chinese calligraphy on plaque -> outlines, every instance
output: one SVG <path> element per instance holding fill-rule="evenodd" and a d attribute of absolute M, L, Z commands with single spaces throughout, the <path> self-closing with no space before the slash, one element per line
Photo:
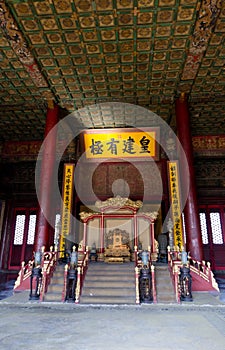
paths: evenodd
<path fill-rule="evenodd" d="M 172 162 L 168 162 L 169 180 L 170 191 L 171 205 L 173 218 L 174 226 L 174 245 L 179 247 L 180 249 L 184 246 L 183 237 L 183 226 L 180 207 L 180 194 L 179 179 L 178 164 L 175 160 L 174 162 L 170 161 Z"/>
<path fill-rule="evenodd" d="M 70 228 L 71 222 L 70 217 L 72 205 L 73 192 L 74 176 L 74 164 L 65 164 L 64 167 L 64 177 L 63 186 L 62 197 L 63 203 L 62 207 L 61 226 L 60 252 L 65 250 L 65 237 L 69 235 L 70 233 Z"/>
<path fill-rule="evenodd" d="M 157 153 L 156 138 L 156 132 L 158 132 L 157 128 L 146 131 L 140 131 L 135 129 L 130 131 L 123 131 L 126 129 L 117 129 L 118 131 L 109 132 L 105 131 L 104 133 L 98 132 L 89 132 L 84 134 L 84 142 L 86 158 L 90 159 L 107 158 L 132 158 L 130 157 L 139 158 L 143 158 L 150 157 L 155 158 Z"/>

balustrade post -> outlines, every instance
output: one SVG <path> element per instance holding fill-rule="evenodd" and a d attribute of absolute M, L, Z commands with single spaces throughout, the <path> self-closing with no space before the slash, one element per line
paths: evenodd
<path fill-rule="evenodd" d="M 179 270 L 177 265 L 174 265 L 173 273 L 174 275 L 174 279 L 175 291 L 176 299 L 177 303 L 180 303 L 180 297 L 179 282 Z"/>
<path fill-rule="evenodd" d="M 78 304 L 80 300 L 80 296 L 81 282 L 81 267 L 78 267 L 77 270 L 77 282 L 75 296 L 75 303 Z"/>
<path fill-rule="evenodd" d="M 136 265 L 135 270 L 135 274 L 136 290 L 136 304 L 140 304 L 140 300 L 139 289 L 139 269 Z"/>
<path fill-rule="evenodd" d="M 64 287 L 62 293 L 62 301 L 63 303 L 66 299 L 67 291 L 67 282 L 68 268 L 68 264 L 66 264 L 64 270 Z"/>
<path fill-rule="evenodd" d="M 157 303 L 156 287 L 155 272 L 155 266 L 153 265 L 151 265 L 151 269 L 152 281 L 152 289 L 153 299 L 153 303 Z"/>

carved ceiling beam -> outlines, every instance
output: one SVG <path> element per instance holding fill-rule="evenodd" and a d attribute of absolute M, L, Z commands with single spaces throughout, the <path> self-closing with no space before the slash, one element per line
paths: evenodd
<path fill-rule="evenodd" d="M 206 50 L 211 37 L 213 33 L 216 22 L 221 10 L 222 2 L 221 0 L 206 0 L 201 2 L 200 8 L 198 12 L 198 16 L 196 21 L 194 31 L 192 36 L 189 50 L 186 61 L 184 67 L 181 79 L 186 80 L 195 79 L 204 53 Z"/>
<path fill-rule="evenodd" d="M 27 72 L 34 83 L 38 88 L 48 88 L 48 84 L 41 72 L 23 36 L 18 27 L 16 22 L 11 13 L 4 0 L 0 0 L 0 27 L 4 36 L 22 64 Z M 54 98 L 50 90 L 46 89 L 43 93 L 49 100 Z"/>

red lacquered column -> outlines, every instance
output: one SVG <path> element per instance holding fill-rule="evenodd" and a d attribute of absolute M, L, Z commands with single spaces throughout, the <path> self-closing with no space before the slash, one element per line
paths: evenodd
<path fill-rule="evenodd" d="M 47 110 L 46 122 L 45 131 L 45 139 L 47 135 L 48 135 L 47 139 L 44 141 L 47 141 L 43 150 L 41 165 L 41 170 L 39 186 L 39 208 L 37 218 L 35 239 L 34 246 L 34 252 L 40 251 L 42 246 L 45 246 L 47 250 L 49 247 L 49 228 L 50 226 L 44 214 L 44 212 L 49 219 L 52 213 L 52 207 L 53 203 L 51 203 L 53 187 L 52 178 L 56 156 L 56 142 L 57 132 L 55 127 L 54 132 L 48 134 L 57 123 L 58 121 L 58 106 L 54 105 L 50 105 Z"/>
<path fill-rule="evenodd" d="M 195 178 L 194 167 L 193 151 L 192 146 L 192 138 L 190 128 L 190 120 L 188 108 L 188 103 L 185 94 L 182 94 L 179 99 L 176 100 L 175 107 L 176 111 L 177 131 L 180 142 L 186 155 L 188 166 L 189 167 L 190 185 L 189 191 L 186 203 L 184 210 L 185 220 L 185 224 L 187 239 L 187 251 L 190 251 L 191 256 L 195 259 L 199 261 L 203 260 L 203 250 L 201 236 L 201 231 L 199 215 L 198 211 L 197 198 Z M 181 185 L 188 173 L 187 170 L 182 162 L 180 158 Z"/>

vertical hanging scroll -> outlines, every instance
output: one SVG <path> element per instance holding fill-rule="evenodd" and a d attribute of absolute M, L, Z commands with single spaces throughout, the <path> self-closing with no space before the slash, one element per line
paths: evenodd
<path fill-rule="evenodd" d="M 71 226 L 71 215 L 73 196 L 74 174 L 74 164 L 65 164 L 64 167 L 63 189 L 62 192 L 62 200 L 63 204 L 62 205 L 61 226 L 60 247 L 59 246 L 60 252 L 60 257 L 63 256 L 63 253 L 65 249 L 65 245 L 66 237 L 70 234 Z"/>
<path fill-rule="evenodd" d="M 179 247 L 180 249 L 184 246 L 183 233 L 182 217 L 180 199 L 180 186 L 179 175 L 178 162 L 176 161 L 169 161 L 168 164 L 168 176 L 170 192 L 170 197 L 172 214 L 174 226 L 174 245 Z"/>

